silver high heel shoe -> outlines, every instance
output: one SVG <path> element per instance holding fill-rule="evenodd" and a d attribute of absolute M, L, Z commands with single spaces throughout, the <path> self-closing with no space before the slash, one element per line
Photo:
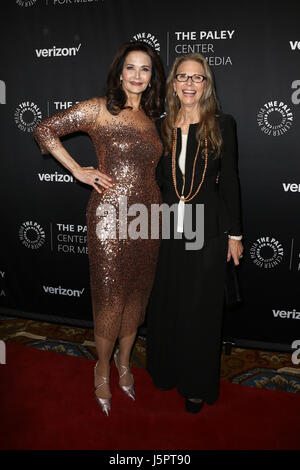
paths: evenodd
<path fill-rule="evenodd" d="M 135 393 L 134 380 L 133 376 L 130 371 L 129 367 L 122 365 L 120 365 L 119 361 L 118 352 L 115 352 L 114 357 L 114 361 L 117 369 L 119 373 L 119 386 L 124 393 L 133 400 L 135 400 Z M 130 375 L 132 379 L 132 384 L 128 386 L 126 386 L 120 385 L 120 380 L 126 373 L 130 374 Z M 123 370 L 123 372 L 121 372 L 121 367 Z"/>
<path fill-rule="evenodd" d="M 98 405 L 99 405 L 106 416 L 109 416 L 109 413 L 111 409 L 111 398 L 101 398 L 96 395 L 96 392 L 95 394 L 95 399 Z M 102 382 L 96 386 L 95 387 L 95 392 L 102 386 L 105 384 L 109 384 L 109 378 L 102 376 L 99 377 L 103 379 L 103 382 Z M 97 362 L 94 368 L 94 376 L 96 379 L 96 368 L 98 364 L 98 362 Z"/>

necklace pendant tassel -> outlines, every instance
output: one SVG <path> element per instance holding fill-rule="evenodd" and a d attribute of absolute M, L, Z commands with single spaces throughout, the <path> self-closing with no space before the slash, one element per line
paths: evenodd
<path fill-rule="evenodd" d="M 184 200 L 180 199 L 180 200 L 178 204 L 178 208 L 177 225 L 177 232 L 183 233 L 184 215 L 184 207 L 185 205 Z"/>

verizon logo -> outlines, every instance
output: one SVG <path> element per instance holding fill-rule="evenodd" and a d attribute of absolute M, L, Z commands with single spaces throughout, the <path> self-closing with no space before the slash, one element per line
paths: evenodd
<path fill-rule="evenodd" d="M 36 55 L 38 58 L 43 57 L 59 57 L 74 56 L 78 53 L 81 46 L 81 42 L 77 47 L 71 47 L 67 48 L 67 47 L 62 48 L 54 46 L 50 49 L 35 49 Z"/>
<path fill-rule="evenodd" d="M 300 319 L 300 312 L 297 312 L 294 308 L 292 311 L 278 310 L 272 310 L 273 314 L 273 315 L 276 319 L 277 317 L 284 318 Z"/>
<path fill-rule="evenodd" d="M 72 289 L 64 288 L 60 286 L 56 287 L 47 286 L 43 286 L 44 292 L 47 293 L 55 295 L 60 295 L 69 296 L 80 297 L 83 293 L 85 288 L 84 288 L 81 290 L 76 289 Z"/>
<path fill-rule="evenodd" d="M 45 182 L 61 182 L 63 183 L 76 182 L 72 175 L 64 174 L 60 174 L 57 172 L 56 172 L 52 174 L 42 173 L 38 173 L 38 177 L 40 181 Z"/>
<path fill-rule="evenodd" d="M 294 50 L 299 49 L 300 51 L 300 41 L 289 41 L 291 49 Z"/>
<path fill-rule="evenodd" d="M 285 192 L 289 192 L 287 191 L 294 192 L 300 192 L 300 184 L 294 183 L 281 183 L 283 184 L 283 188 Z"/>

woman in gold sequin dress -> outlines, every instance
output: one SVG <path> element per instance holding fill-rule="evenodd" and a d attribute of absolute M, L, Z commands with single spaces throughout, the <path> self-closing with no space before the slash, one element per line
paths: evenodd
<path fill-rule="evenodd" d="M 40 147 L 42 154 L 50 153 L 68 169 L 76 179 L 93 187 L 86 211 L 87 223 L 87 237 L 94 324 L 94 333 L 98 356 L 98 361 L 95 367 L 95 397 L 103 412 L 108 416 L 111 406 L 111 395 L 109 383 L 111 355 L 118 339 L 119 351 L 114 357 L 119 374 L 119 385 L 128 396 L 135 400 L 134 380 L 129 368 L 129 361 L 138 326 L 143 323 L 147 302 L 153 283 L 159 247 L 159 239 L 130 237 L 124 231 L 125 211 L 134 204 L 141 204 L 149 210 L 152 204 L 161 204 L 160 191 L 155 179 L 155 169 L 162 152 L 162 145 L 156 130 L 155 121 L 162 113 L 164 98 L 164 71 L 159 57 L 149 46 L 142 42 L 124 44 L 118 51 L 111 65 L 107 81 L 107 90 L 104 98 L 96 97 L 78 103 L 42 121 L 34 130 L 34 136 Z M 92 139 L 98 159 L 98 168 L 80 166 L 70 155 L 61 143 L 59 137 L 77 131 L 87 132 Z"/>

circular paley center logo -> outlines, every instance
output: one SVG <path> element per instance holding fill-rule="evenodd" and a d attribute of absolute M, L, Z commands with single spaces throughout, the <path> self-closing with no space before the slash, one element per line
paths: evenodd
<path fill-rule="evenodd" d="M 283 258 L 284 252 L 283 248 L 279 241 L 272 237 L 267 236 L 259 238 L 255 241 L 250 249 L 250 256 L 253 262 L 258 266 L 262 268 L 272 268 L 276 266 L 281 262 Z"/>
<path fill-rule="evenodd" d="M 44 244 L 45 240 L 45 232 L 43 228 L 36 222 L 31 221 L 27 221 L 22 223 L 19 232 L 19 237 L 21 241 L 27 248 L 36 249 L 40 248 Z"/>
<path fill-rule="evenodd" d="M 160 44 L 158 40 L 152 33 L 148 32 L 140 32 L 131 37 L 131 41 L 142 41 L 146 43 L 154 49 L 155 51 L 160 52 Z"/>
<path fill-rule="evenodd" d="M 288 106 L 284 102 L 275 100 L 264 104 L 260 109 L 257 115 L 257 121 L 260 128 L 262 132 L 268 135 L 275 136 L 279 136 L 285 134 L 291 127 L 293 123 L 293 114 Z"/>
<path fill-rule="evenodd" d="M 36 104 L 30 101 L 26 101 L 21 103 L 17 108 L 14 115 L 16 124 L 20 130 L 27 132 L 31 132 L 35 127 L 42 119 L 42 114 L 40 110 Z"/>
<path fill-rule="evenodd" d="M 16 0 L 16 4 L 22 7 L 28 7 L 33 6 L 36 2 L 36 0 Z"/>

